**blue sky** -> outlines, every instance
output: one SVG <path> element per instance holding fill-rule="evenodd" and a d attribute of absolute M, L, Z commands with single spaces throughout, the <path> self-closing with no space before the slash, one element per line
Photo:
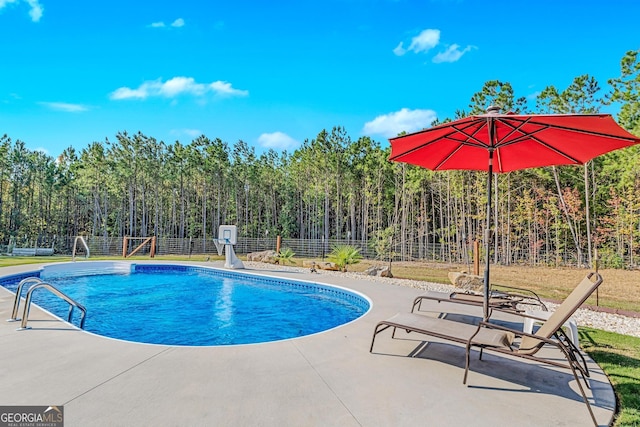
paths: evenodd
<path fill-rule="evenodd" d="M 487 81 L 497 79 L 512 84 L 517 96 L 533 96 L 550 84 L 563 91 L 578 75 L 589 73 L 608 91 L 607 79 L 620 76 L 620 60 L 627 51 L 640 48 L 638 25 L 640 1 L 517 1 L 425 0 L 221 1 L 154 1 L 0 0 L 0 133 L 24 141 L 29 149 L 42 149 L 54 157 L 71 145 L 78 151 L 95 141 L 114 140 L 118 131 L 139 132 L 170 144 L 177 140 L 185 144 L 201 134 L 233 144 L 241 139 L 261 152 L 268 148 L 291 151 L 323 130 L 343 125 L 353 140 L 365 134 L 383 143 L 402 129 L 410 132 L 427 127 L 434 118 L 452 117 L 456 109 L 466 109 L 473 94 Z"/>

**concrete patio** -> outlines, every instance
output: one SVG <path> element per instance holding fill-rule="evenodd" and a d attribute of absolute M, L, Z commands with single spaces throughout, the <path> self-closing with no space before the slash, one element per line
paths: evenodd
<path fill-rule="evenodd" d="M 591 419 L 570 371 L 485 353 L 482 362 L 473 357 L 467 386 L 462 384 L 465 351 L 463 347 L 414 334 L 398 336 L 402 339 L 391 339 L 391 331 L 385 331 L 377 337 L 373 355 L 368 351 L 375 324 L 399 311 L 409 311 L 413 299 L 421 290 L 338 275 L 285 271 L 255 271 L 264 274 L 336 285 L 352 289 L 367 295 L 374 302 L 370 312 L 357 321 L 324 333 L 286 341 L 251 345 L 219 347 L 178 347 L 139 344 L 108 339 L 77 330 L 33 307 L 29 322 L 32 330 L 16 331 L 19 324 L 4 321 L 10 317 L 14 294 L 0 287 L 0 405 L 64 405 L 65 426 L 401 426 L 418 425 L 441 426 L 565 426 L 592 425 Z M 600 425 L 610 425 L 615 409 L 615 397 L 610 383 L 597 365 L 588 359 L 591 376 L 590 402 Z M 445 307 L 476 316 L 479 311 L 467 306 L 434 304 L 430 307 L 440 312 Z M 0 276 L 35 270 L 35 265 L 0 268 Z M 193 263 L 221 267 L 220 263 Z M 549 350 L 550 357 L 562 357 Z M 122 321 L 126 325 L 126 313 L 122 313 Z M 423 310 L 430 309 L 425 301 Z"/>

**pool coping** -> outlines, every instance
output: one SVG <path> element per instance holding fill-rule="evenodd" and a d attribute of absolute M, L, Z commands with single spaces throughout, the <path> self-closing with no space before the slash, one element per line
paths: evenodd
<path fill-rule="evenodd" d="M 371 309 L 361 318 L 343 326 L 310 336 L 262 344 L 210 347 L 180 347 L 140 344 L 108 339 L 80 331 L 34 307 L 31 312 L 34 328 L 28 331 L 15 331 L 15 325 L 4 321 L 10 314 L 14 296 L 5 289 L 0 289 L 0 405 L 65 405 L 65 426 L 112 425 L 144 425 L 389 426 L 418 424 L 491 426 L 517 423 L 521 425 L 588 425 L 592 421 L 569 372 L 545 366 L 486 353 L 482 361 L 472 360 L 468 386 L 462 385 L 464 348 L 447 342 L 411 336 L 393 340 L 384 332 L 377 339 L 374 354 L 368 352 L 374 325 L 399 311 L 409 311 L 411 302 L 422 290 L 340 275 L 280 270 L 276 267 L 270 270 L 247 270 L 253 273 L 338 286 L 368 295 L 372 302 Z M 592 373 L 591 382 L 594 395 L 590 400 L 600 425 L 609 425 L 615 411 L 615 396 L 607 377 L 592 360 L 587 359 Z M 0 268 L 2 276 L 38 268 L 33 264 Z M 163 262 L 157 263 L 223 267 L 221 262 Z M 462 314 L 475 315 L 474 307 L 456 307 Z"/>

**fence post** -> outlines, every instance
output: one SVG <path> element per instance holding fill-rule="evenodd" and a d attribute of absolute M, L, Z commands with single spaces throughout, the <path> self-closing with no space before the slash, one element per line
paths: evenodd
<path fill-rule="evenodd" d="M 282 236 L 278 235 L 276 241 L 276 253 L 280 253 L 281 245 L 281 237 Z"/>
<path fill-rule="evenodd" d="M 123 243 L 122 254 L 123 258 L 126 258 L 127 251 L 127 247 L 128 237 L 125 236 L 123 239 Z"/>
<path fill-rule="evenodd" d="M 473 259 L 474 269 L 473 274 L 477 276 L 480 274 L 480 270 L 479 251 L 479 242 L 477 239 L 473 241 Z"/>

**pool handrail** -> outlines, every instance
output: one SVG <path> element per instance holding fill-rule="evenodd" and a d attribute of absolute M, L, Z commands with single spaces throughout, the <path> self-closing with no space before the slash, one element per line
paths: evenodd
<path fill-rule="evenodd" d="M 87 310 L 84 306 L 77 302 L 49 283 L 42 281 L 31 286 L 27 292 L 26 297 L 25 306 L 23 312 L 22 320 L 20 330 L 30 329 L 27 325 L 31 302 L 32 295 L 35 290 L 39 288 L 43 288 L 49 290 L 50 292 L 66 301 L 69 305 L 68 322 L 71 323 L 73 311 L 74 307 L 78 307 L 82 312 L 80 322 L 80 329 L 84 329 L 84 324 Z"/>
<path fill-rule="evenodd" d="M 27 284 L 32 282 L 37 283 L 43 282 L 40 278 L 36 277 L 29 277 L 20 281 L 17 288 L 13 307 L 11 317 L 8 321 L 13 322 L 11 321 L 16 321 L 21 320 L 17 318 L 21 296 L 22 288 Z"/>
<path fill-rule="evenodd" d="M 90 251 L 88 246 L 83 236 L 76 236 L 74 240 L 74 242 L 72 254 L 72 261 L 75 261 L 77 249 L 77 244 L 79 240 L 85 250 L 85 259 L 88 259 L 90 256 Z"/>

